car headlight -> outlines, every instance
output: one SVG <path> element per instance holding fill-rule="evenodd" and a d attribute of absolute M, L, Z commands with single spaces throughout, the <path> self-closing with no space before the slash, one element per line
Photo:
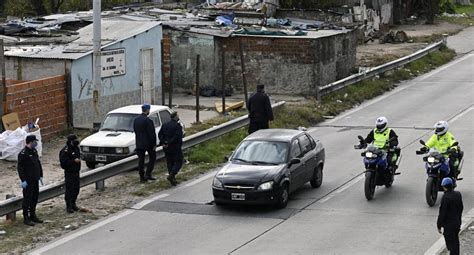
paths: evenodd
<path fill-rule="evenodd" d="M 366 152 L 365 156 L 368 158 L 372 158 L 374 154 L 371 152 Z"/>
<path fill-rule="evenodd" d="M 217 179 L 219 178 L 214 178 L 213 181 L 213 187 L 220 189 L 224 188 L 223 187 L 222 182 L 221 184 L 220 180 Z"/>
<path fill-rule="evenodd" d="M 116 153 L 119 154 L 127 154 L 129 153 L 129 149 L 128 147 L 126 148 L 116 148 Z"/>
<path fill-rule="evenodd" d="M 272 189 L 273 185 L 274 182 L 272 181 L 268 181 L 270 182 L 266 182 L 260 185 L 259 184 L 258 190 L 267 190 Z"/>
<path fill-rule="evenodd" d="M 85 152 L 89 152 L 90 150 L 89 146 L 82 146 L 82 151 Z"/>

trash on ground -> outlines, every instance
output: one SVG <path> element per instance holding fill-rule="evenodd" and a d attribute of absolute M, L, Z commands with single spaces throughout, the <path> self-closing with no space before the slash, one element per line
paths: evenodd
<path fill-rule="evenodd" d="M 243 107 L 244 105 L 244 101 L 238 101 L 240 102 L 232 103 L 226 103 L 225 106 L 225 111 L 228 112 L 230 111 L 239 109 Z M 218 102 L 216 102 L 215 105 L 217 112 L 222 113 L 222 103 Z"/>

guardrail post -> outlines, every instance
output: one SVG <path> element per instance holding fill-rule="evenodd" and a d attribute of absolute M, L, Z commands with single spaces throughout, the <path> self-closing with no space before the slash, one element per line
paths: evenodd
<path fill-rule="evenodd" d="M 16 220 L 16 212 L 13 212 L 6 215 L 6 221 L 13 222 L 17 221 Z M 7 194 L 6 197 L 6 199 L 11 199 L 9 198 L 17 197 L 13 194 Z"/>
<path fill-rule="evenodd" d="M 99 180 L 101 181 L 97 181 L 95 184 L 96 188 L 96 190 L 100 191 L 104 191 L 105 189 L 105 180 Z"/>
<path fill-rule="evenodd" d="M 447 39 L 449 35 L 449 34 L 444 33 L 443 35 L 442 33 L 443 39 L 442 41 L 444 45 L 447 45 Z"/>

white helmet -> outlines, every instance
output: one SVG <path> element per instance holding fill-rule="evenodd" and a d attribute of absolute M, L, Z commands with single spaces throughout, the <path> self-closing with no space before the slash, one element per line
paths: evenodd
<path fill-rule="evenodd" d="M 377 118 L 376 123 L 375 122 L 376 127 L 379 132 L 384 132 L 386 130 L 388 123 L 388 121 L 386 117 L 380 116 L 382 117 Z"/>
<path fill-rule="evenodd" d="M 434 131 L 436 135 L 441 135 L 445 134 L 448 130 L 449 126 L 448 122 L 444 121 L 438 121 L 434 126 L 435 131 Z"/>

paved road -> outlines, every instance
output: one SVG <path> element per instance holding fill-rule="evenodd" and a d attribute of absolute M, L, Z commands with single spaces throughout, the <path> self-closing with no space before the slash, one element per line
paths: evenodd
<path fill-rule="evenodd" d="M 323 186 L 312 190 L 308 184 L 291 196 L 288 208 L 281 210 L 273 210 L 255 207 L 251 208 L 219 207 L 212 205 L 211 184 L 212 174 L 170 190 L 96 224 L 77 231 L 35 251 L 37 253 L 52 254 L 249 254 L 420 254 L 429 249 L 440 237 L 435 228 L 438 207 L 428 207 L 424 200 L 425 175 L 422 160 L 414 152 L 419 146 L 417 141 L 421 138 L 426 140 L 430 134 L 433 123 L 441 119 L 449 120 L 452 132 L 456 135 L 466 153 L 463 174 L 464 179 L 457 188 L 463 193 L 466 212 L 474 206 L 473 196 L 474 122 L 474 54 L 469 54 L 454 62 L 427 75 L 401 85 L 396 90 L 369 102 L 335 119 L 310 130 L 311 134 L 325 144 L 327 152 L 327 161 Z M 352 145 L 357 143 L 357 135 L 367 133 L 378 115 L 387 115 L 391 126 L 395 127 L 400 137 L 403 158 L 400 167 L 401 175 L 397 177 L 392 188 L 377 188 L 374 201 L 366 201 L 363 192 L 362 164 L 359 151 L 352 150 Z"/>

